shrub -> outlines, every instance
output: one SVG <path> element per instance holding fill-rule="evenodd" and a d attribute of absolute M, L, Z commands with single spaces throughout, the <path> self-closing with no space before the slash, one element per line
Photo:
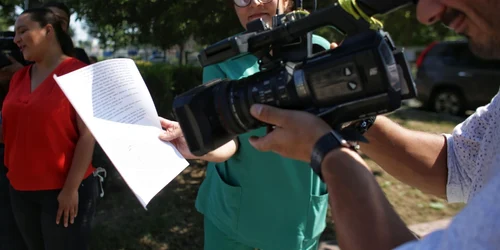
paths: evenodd
<path fill-rule="evenodd" d="M 173 100 L 175 96 L 184 92 L 202 83 L 202 70 L 199 66 L 181 65 L 183 66 L 160 63 L 153 63 L 141 61 L 135 61 L 138 67 L 155 104 L 158 114 L 163 117 L 167 117 L 171 118 L 171 112 Z"/>

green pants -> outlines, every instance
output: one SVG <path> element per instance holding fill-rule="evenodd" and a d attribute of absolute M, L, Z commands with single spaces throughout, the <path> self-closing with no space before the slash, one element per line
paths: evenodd
<path fill-rule="evenodd" d="M 242 243 L 234 240 L 228 237 L 222 232 L 209 220 L 205 218 L 204 221 L 204 250 L 282 250 L 280 249 L 261 249 L 249 246 Z M 304 248 L 300 249 L 285 249 L 288 250 L 317 250 L 319 245 L 319 237 L 305 244 Z"/>

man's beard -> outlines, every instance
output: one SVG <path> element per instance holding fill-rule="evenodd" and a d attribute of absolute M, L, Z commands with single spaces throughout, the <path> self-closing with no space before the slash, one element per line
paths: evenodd
<path fill-rule="evenodd" d="M 466 31 L 458 35 L 462 35 L 468 38 L 469 42 L 469 46 L 472 52 L 477 56 L 486 59 L 500 59 L 500 39 L 498 35 L 494 34 L 492 36 L 488 36 L 488 39 L 483 42 L 477 41 L 477 38 L 469 36 Z M 441 22 L 446 26 L 449 27 L 450 23 L 454 20 L 461 15 L 465 14 L 455 9 L 448 8 L 445 12 L 441 18 Z M 484 33 L 484 38 L 488 35 Z"/>
<path fill-rule="evenodd" d="M 494 37 L 488 37 L 490 38 L 486 41 L 481 43 L 477 41 L 473 38 L 469 37 L 469 47 L 472 52 L 472 53 L 481 58 L 489 60 L 492 59 L 500 59 L 500 38 L 499 40 L 496 36 Z"/>

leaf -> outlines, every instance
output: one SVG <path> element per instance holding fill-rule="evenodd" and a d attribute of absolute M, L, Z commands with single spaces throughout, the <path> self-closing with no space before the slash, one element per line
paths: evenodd
<path fill-rule="evenodd" d="M 439 202 L 432 202 L 428 205 L 432 208 L 437 210 L 441 210 L 445 208 L 445 205 L 443 203 Z"/>

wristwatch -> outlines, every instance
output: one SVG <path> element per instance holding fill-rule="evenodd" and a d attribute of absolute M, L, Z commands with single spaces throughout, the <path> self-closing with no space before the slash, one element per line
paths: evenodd
<path fill-rule="evenodd" d="M 346 127 L 343 129 L 353 129 L 360 133 L 362 135 L 373 125 L 376 119 L 376 116 L 372 116 L 374 117 L 368 117 L 368 118 L 357 121 L 350 124 Z"/>
<path fill-rule="evenodd" d="M 321 165 L 324 158 L 330 151 L 343 147 L 353 149 L 351 145 L 336 131 L 332 130 L 326 134 L 321 137 L 315 144 L 312 151 L 310 164 L 312 169 L 319 177 L 323 181 L 321 170 Z"/>

